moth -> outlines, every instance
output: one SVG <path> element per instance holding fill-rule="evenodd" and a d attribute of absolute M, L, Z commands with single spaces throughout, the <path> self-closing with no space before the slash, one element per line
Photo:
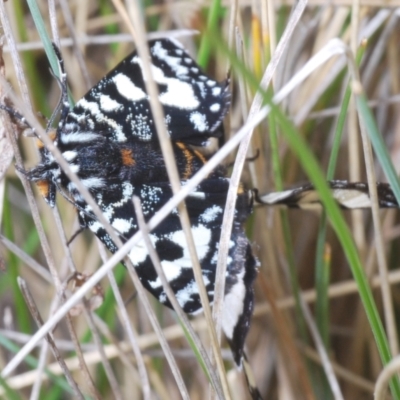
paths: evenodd
<path fill-rule="evenodd" d="M 104 215 L 124 243 L 137 232 L 138 226 L 132 202 L 133 195 L 140 198 L 144 215 L 147 221 L 173 196 L 155 127 L 143 76 L 142 61 L 134 51 L 110 72 L 70 109 L 67 101 L 66 84 L 62 88 L 62 100 L 61 118 L 52 138 L 54 144 L 98 204 Z M 204 155 L 194 147 L 205 146 L 211 137 L 220 137 L 222 133 L 222 122 L 229 108 L 230 98 L 227 81 L 220 83 L 206 75 L 178 42 L 168 39 L 157 39 L 149 42 L 151 70 L 159 91 L 159 100 L 164 109 L 166 127 L 171 140 L 182 186 L 207 162 Z M 232 349 L 235 362 L 240 366 L 242 362 L 244 342 L 249 328 L 254 303 L 253 286 L 258 264 L 242 226 L 252 209 L 252 196 L 242 189 L 237 197 L 236 210 L 228 254 L 222 327 Z M 222 220 L 229 184 L 224 167 L 214 170 L 185 200 L 208 298 L 213 303 L 215 277 Z M 176 209 L 157 227 L 150 233 L 150 238 L 159 256 L 162 267 L 180 305 L 185 312 L 193 315 L 202 312 L 202 307 L 188 249 Z M 112 253 L 118 249 L 81 195 L 74 183 L 70 181 L 48 149 L 40 145 L 40 164 L 25 173 L 26 177 L 37 184 L 45 200 L 52 208 L 55 204 L 57 190 L 69 197 L 77 209 L 81 227 L 90 229 Z M 144 287 L 164 305 L 172 307 L 144 245 L 136 245 L 128 254 Z"/>

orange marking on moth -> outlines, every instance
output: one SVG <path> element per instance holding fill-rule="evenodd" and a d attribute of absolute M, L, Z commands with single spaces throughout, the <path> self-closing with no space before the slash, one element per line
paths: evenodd
<path fill-rule="evenodd" d="M 48 181 L 44 180 L 40 180 L 36 182 L 36 184 L 41 195 L 45 198 L 47 198 L 49 194 L 49 185 Z"/>
<path fill-rule="evenodd" d="M 199 151 L 198 150 L 194 150 L 194 152 L 199 159 L 200 159 L 203 164 L 206 164 L 207 160 L 203 154 Z"/>
<path fill-rule="evenodd" d="M 183 180 L 186 180 L 190 178 L 192 174 L 193 166 L 193 161 L 194 157 L 192 153 L 186 146 L 186 145 L 181 142 L 175 142 L 178 147 L 182 152 L 186 160 L 186 163 L 185 170 L 182 177 Z"/>
<path fill-rule="evenodd" d="M 133 166 L 137 163 L 136 162 L 133 157 L 132 150 L 130 149 L 122 149 L 121 151 L 122 161 L 123 165 L 128 167 Z"/>
<path fill-rule="evenodd" d="M 54 141 L 56 138 L 56 130 L 51 130 L 53 131 L 48 132 L 48 136 L 50 140 Z M 39 139 L 38 138 L 36 142 L 38 149 L 42 149 L 44 147 L 44 143 Z"/>

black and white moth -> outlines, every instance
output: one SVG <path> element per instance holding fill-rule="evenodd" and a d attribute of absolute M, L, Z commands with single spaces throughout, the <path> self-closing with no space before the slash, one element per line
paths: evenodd
<path fill-rule="evenodd" d="M 70 109 L 66 97 L 66 87 L 63 86 L 61 118 L 53 138 L 55 145 L 96 201 L 108 221 L 124 243 L 137 232 L 138 226 L 132 202 L 133 195 L 139 196 L 146 221 L 151 218 L 173 195 L 166 171 L 143 77 L 141 60 L 135 51 L 122 61 Z M 166 127 L 171 139 L 182 186 L 206 163 L 205 157 L 191 146 L 204 146 L 210 137 L 219 137 L 222 132 L 222 121 L 228 110 L 230 98 L 227 82 L 219 83 L 204 74 L 180 44 L 167 38 L 149 42 L 152 74 L 158 86 L 160 102 L 164 109 Z M 222 327 L 232 349 L 235 362 L 240 366 L 243 359 L 243 349 L 253 309 L 253 283 L 256 276 L 257 263 L 242 227 L 252 208 L 252 197 L 242 190 L 238 195 L 228 257 Z M 214 171 L 185 199 L 202 272 L 203 281 L 211 304 L 213 299 L 219 240 L 229 181 L 222 166 Z M 150 238 L 159 255 L 163 269 L 180 305 L 185 312 L 193 315 L 203 311 L 193 273 L 190 256 L 176 210 L 150 233 Z M 36 167 L 25 173 L 28 179 L 37 184 L 47 203 L 54 207 L 57 189 L 63 188 L 77 208 L 81 227 L 90 229 L 106 246 L 111 252 L 116 252 L 117 248 L 75 186 L 67 177 L 47 148 L 40 145 L 41 161 Z M 142 283 L 161 303 L 171 306 L 143 243 L 138 243 L 127 255 L 136 269 Z"/>

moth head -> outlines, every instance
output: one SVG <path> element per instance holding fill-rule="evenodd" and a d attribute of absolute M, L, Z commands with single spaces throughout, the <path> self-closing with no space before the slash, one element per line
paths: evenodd
<path fill-rule="evenodd" d="M 37 185 L 39 192 L 44 198 L 47 204 L 48 204 L 53 208 L 55 204 L 56 192 L 55 175 L 51 169 L 48 164 L 40 163 L 38 166 L 28 171 L 20 167 L 16 166 L 17 171 L 24 175 L 28 180 L 33 182 Z"/>
<path fill-rule="evenodd" d="M 55 204 L 56 194 L 56 186 L 52 181 L 48 180 L 40 180 L 36 182 L 36 184 L 40 193 L 44 198 L 46 202 L 49 206 L 53 208 Z"/>

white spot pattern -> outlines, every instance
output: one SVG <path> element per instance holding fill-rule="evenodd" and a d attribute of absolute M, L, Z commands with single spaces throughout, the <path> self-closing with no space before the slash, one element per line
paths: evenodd
<path fill-rule="evenodd" d="M 190 115 L 190 120 L 194 125 L 196 129 L 200 132 L 204 132 L 208 130 L 209 128 L 207 120 L 205 115 L 200 113 L 200 112 L 195 111 L 197 112 L 192 112 Z"/>
<path fill-rule="evenodd" d="M 70 168 L 72 172 L 76 174 L 78 173 L 80 168 L 79 165 L 74 164 L 70 164 Z"/>
<path fill-rule="evenodd" d="M 129 100 L 133 102 L 142 100 L 147 99 L 147 95 L 142 89 L 135 86 L 131 79 L 127 76 L 121 73 L 119 73 L 112 78 L 112 80 L 115 84 L 118 91 L 122 96 Z"/>
<path fill-rule="evenodd" d="M 232 286 L 230 291 L 225 295 L 224 300 L 224 305 L 222 315 L 222 327 L 224 332 L 228 339 L 232 339 L 234 329 L 237 323 L 239 318 L 243 312 L 244 299 L 246 291 L 245 286 L 243 280 L 244 272 L 244 268 L 237 276 L 238 282 Z"/>
<path fill-rule="evenodd" d="M 107 117 L 101 112 L 98 104 L 94 102 L 90 102 L 83 98 L 76 103 L 76 107 L 80 106 L 84 109 L 90 112 L 97 122 L 107 124 L 112 131 L 113 135 L 118 142 L 125 142 L 127 139 L 123 131 L 122 126 L 118 124 L 115 120 Z M 77 132 L 78 139 L 77 142 L 79 142 L 79 139 L 82 133 Z M 83 114 L 83 118 L 85 119 L 88 117 Z M 62 141 L 66 144 L 65 140 Z"/>
<path fill-rule="evenodd" d="M 134 266 L 138 266 L 140 263 L 144 262 L 148 254 L 146 246 L 143 240 L 139 242 L 133 247 L 128 256 Z M 151 240 L 152 235 L 149 235 L 149 236 Z"/>
<path fill-rule="evenodd" d="M 216 103 L 210 106 L 210 111 L 214 112 L 218 112 L 220 109 L 220 104 Z"/>
<path fill-rule="evenodd" d="M 175 57 L 168 55 L 168 51 L 162 47 L 162 46 L 161 42 L 156 42 L 152 48 L 151 47 L 152 54 L 171 67 L 173 70 L 177 75 L 178 76 L 183 75 L 187 75 L 189 71 L 187 67 L 183 66 L 181 63 L 181 57 Z M 191 63 L 191 59 L 189 58 L 189 59 Z M 185 60 L 187 59 L 186 57 Z"/>
<path fill-rule="evenodd" d="M 154 80 L 159 84 L 166 85 L 166 91 L 159 95 L 160 102 L 164 105 L 174 107 L 181 109 L 190 110 L 196 109 L 200 104 L 194 92 L 191 84 L 175 78 L 166 77 L 161 69 L 151 64 L 151 70 Z M 136 55 L 132 60 L 132 63 L 138 64 L 142 69 L 142 62 Z"/>
<path fill-rule="evenodd" d="M 219 213 L 220 214 L 221 214 L 223 210 L 222 209 L 220 206 L 213 205 L 213 206 L 208 208 L 201 214 L 199 218 L 202 222 L 207 223 L 213 222 L 217 217 Z"/>
<path fill-rule="evenodd" d="M 63 144 L 76 143 L 83 143 L 90 142 L 96 140 L 99 136 L 98 134 L 91 132 L 72 132 L 68 133 L 62 133 L 60 136 L 60 140 Z"/>
<path fill-rule="evenodd" d="M 208 228 L 202 225 L 192 227 L 192 233 L 194 241 L 196 245 L 197 254 L 200 262 L 202 261 L 207 254 L 210 248 L 211 232 Z M 183 255 L 180 259 L 174 260 L 174 263 L 177 263 L 183 267 L 191 268 L 192 264 L 191 260 L 190 253 L 187 247 L 185 235 L 183 231 L 179 230 L 165 236 L 175 243 L 179 244 L 183 250 Z"/>
<path fill-rule="evenodd" d="M 69 162 L 73 160 L 77 157 L 77 152 L 75 151 L 66 151 L 62 153 L 63 158 L 67 161 Z"/>
<path fill-rule="evenodd" d="M 123 105 L 119 103 L 107 95 L 101 94 L 99 100 L 101 109 L 104 111 L 108 112 L 117 110 L 123 107 Z"/>
<path fill-rule="evenodd" d="M 196 281 L 192 281 L 191 283 L 186 286 L 182 289 L 176 292 L 176 296 L 177 300 L 181 306 L 182 307 L 183 307 L 191 300 L 192 296 L 198 294 L 198 289 Z M 209 284 L 209 281 L 207 277 L 203 275 L 203 280 L 205 285 Z M 192 313 L 192 315 L 199 314 L 202 310 L 202 308 L 199 309 Z"/>
<path fill-rule="evenodd" d="M 101 178 L 95 177 L 91 177 L 89 178 L 83 179 L 82 178 L 81 183 L 89 189 L 95 188 L 99 188 L 104 187 L 105 183 L 103 179 Z"/>
<path fill-rule="evenodd" d="M 212 90 L 212 94 L 215 96 L 219 96 L 221 93 L 222 89 L 219 87 L 214 87 Z"/>
<path fill-rule="evenodd" d="M 134 120 L 131 121 L 131 128 L 134 135 L 139 137 L 141 140 L 148 141 L 152 139 L 152 132 L 151 128 L 149 124 L 149 118 L 146 116 L 142 114 L 138 114 L 134 116 Z"/>
<path fill-rule="evenodd" d="M 122 234 L 128 233 L 131 230 L 132 226 L 132 219 L 127 220 L 125 219 L 119 218 L 115 218 L 112 223 L 112 226 L 118 231 Z"/>

